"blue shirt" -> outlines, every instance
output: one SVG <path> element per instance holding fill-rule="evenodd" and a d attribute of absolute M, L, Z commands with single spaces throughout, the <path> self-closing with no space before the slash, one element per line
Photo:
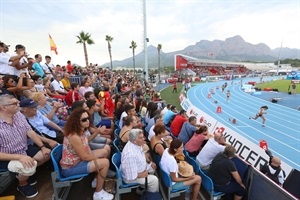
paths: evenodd
<path fill-rule="evenodd" d="M 56 132 L 48 129 L 48 128 L 45 126 L 49 124 L 50 120 L 39 112 L 38 110 L 36 114 L 34 117 L 30 118 L 27 117 L 27 118 L 29 122 L 35 129 L 41 133 L 45 134 L 53 138 L 56 138 Z"/>
<path fill-rule="evenodd" d="M 174 111 L 168 110 L 165 114 L 163 118 L 163 121 L 166 126 L 173 118 L 176 114 L 177 113 L 172 112 Z"/>
<path fill-rule="evenodd" d="M 48 104 L 47 105 L 46 103 L 45 108 L 38 107 L 38 111 L 43 115 L 48 115 L 51 111 L 53 108 L 53 107 Z M 60 120 L 59 119 L 56 114 L 54 114 L 51 120 L 52 121 L 56 124 L 58 124 Z"/>
<path fill-rule="evenodd" d="M 39 64 L 41 63 L 36 63 L 38 62 L 34 63 L 32 66 L 32 68 L 36 73 L 36 75 L 38 75 L 42 77 L 43 79 L 44 75 L 44 71 L 41 65 Z"/>
<path fill-rule="evenodd" d="M 185 122 L 182 127 L 180 132 L 178 136 L 178 140 L 179 139 L 184 143 L 182 144 L 186 144 L 190 139 L 193 135 L 196 130 L 198 130 L 197 127 L 196 127 L 192 125 L 188 122 Z"/>

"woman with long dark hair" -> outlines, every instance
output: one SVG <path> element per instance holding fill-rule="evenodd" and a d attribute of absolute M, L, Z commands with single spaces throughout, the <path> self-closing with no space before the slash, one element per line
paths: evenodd
<path fill-rule="evenodd" d="M 96 189 L 93 196 L 93 200 L 98 200 L 105 199 L 111 200 L 115 197 L 103 190 L 104 179 L 107 175 L 108 170 L 109 166 L 109 160 L 106 158 L 98 158 L 98 150 L 91 151 L 90 147 L 89 147 L 87 138 L 85 134 L 85 130 L 89 127 L 89 117 L 88 113 L 85 109 L 81 108 L 76 108 L 71 114 L 65 125 L 64 130 L 65 138 L 64 136 L 62 158 L 60 162 L 62 169 L 63 175 L 67 177 L 79 174 L 87 173 L 96 172 L 96 182 Z"/>

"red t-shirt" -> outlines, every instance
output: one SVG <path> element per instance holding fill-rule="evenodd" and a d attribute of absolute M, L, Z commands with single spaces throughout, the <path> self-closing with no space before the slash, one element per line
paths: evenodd
<path fill-rule="evenodd" d="M 183 123 L 187 121 L 188 120 L 184 117 L 180 115 L 176 115 L 172 123 L 171 124 L 170 129 L 172 133 L 174 136 L 178 137 L 179 134 L 181 130 Z"/>
<path fill-rule="evenodd" d="M 70 73 L 71 73 L 73 69 L 72 65 L 68 64 L 67 67 L 67 72 Z"/>
<path fill-rule="evenodd" d="M 65 101 L 66 103 L 69 107 L 72 106 L 72 105 L 74 102 L 82 99 L 78 92 L 73 90 L 70 90 L 65 97 Z"/>

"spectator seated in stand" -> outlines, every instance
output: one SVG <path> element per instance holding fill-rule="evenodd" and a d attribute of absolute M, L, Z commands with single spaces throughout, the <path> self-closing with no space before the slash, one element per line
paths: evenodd
<path fill-rule="evenodd" d="M 200 127 L 201 126 L 197 124 L 197 118 L 195 116 L 191 116 L 190 118 L 189 116 L 188 122 L 184 122 L 181 128 L 180 132 L 178 136 L 178 140 L 179 138 L 183 143 L 184 145 L 191 139 L 193 135 Z"/>
<path fill-rule="evenodd" d="M 191 200 L 198 200 L 198 195 L 201 185 L 201 178 L 199 175 L 195 175 L 192 165 L 188 165 L 186 161 L 182 161 L 178 164 L 175 158 L 178 155 L 182 154 L 184 149 L 183 144 L 179 139 L 175 138 L 170 144 L 170 148 L 166 148 L 163 153 L 161 159 L 161 168 L 167 173 L 169 173 L 172 181 L 172 189 L 178 189 L 183 188 L 187 186 L 191 186 Z M 179 169 L 179 165 L 181 165 L 182 163 L 183 165 L 187 164 L 185 167 Z"/>
<path fill-rule="evenodd" d="M 177 114 L 178 111 L 177 110 L 176 106 L 171 106 L 170 110 L 168 110 L 165 114 L 163 118 L 164 124 L 169 127 L 170 127 L 171 124 L 174 118 Z"/>
<path fill-rule="evenodd" d="M 62 158 L 60 163 L 62 170 L 62 174 L 67 177 L 76 175 L 86 173 L 96 172 L 95 177 L 91 184 L 92 188 L 96 188 L 92 198 L 95 200 L 100 200 L 104 199 L 111 200 L 114 198 L 114 195 L 110 194 L 103 190 L 105 178 L 107 175 L 109 167 L 109 161 L 107 158 L 103 158 L 103 153 L 101 149 L 92 151 L 89 147 L 87 138 L 85 134 L 85 129 L 89 128 L 89 116 L 86 110 L 82 108 L 78 108 L 73 110 L 66 124 L 65 129 L 65 135 L 63 143 L 63 149 Z"/>
<path fill-rule="evenodd" d="M 215 156 L 219 153 L 224 151 L 225 147 L 229 145 L 229 144 L 226 143 L 225 138 L 221 133 L 217 132 L 214 133 L 214 138 L 210 138 L 201 150 L 197 156 L 196 159 L 197 162 L 203 170 L 205 170 L 209 169 L 211 163 Z"/>
<path fill-rule="evenodd" d="M 46 148 L 41 139 L 32 129 L 27 122 L 25 118 L 19 111 L 19 101 L 10 95 L 0 95 L 0 171 L 8 169 L 13 172 L 18 173 L 17 177 L 19 184 L 18 182 L 17 190 L 23 195 L 27 198 L 31 198 L 37 196 L 38 192 L 33 186 L 36 182 L 32 176 L 36 172 L 36 167 L 44 163 L 49 160 L 50 156 L 50 149 Z M 27 138 L 30 138 L 34 143 L 34 145 L 28 145 Z M 54 142 L 51 147 L 53 148 L 58 142 Z"/>
<path fill-rule="evenodd" d="M 129 135 L 129 140 L 122 151 L 121 164 L 120 170 L 122 174 L 123 181 L 126 183 L 139 183 L 143 187 L 145 187 L 145 177 L 147 177 L 148 183 L 148 192 L 159 192 L 159 183 L 158 178 L 154 175 L 149 174 L 149 172 L 153 172 L 157 168 L 155 163 L 149 161 L 148 163 L 144 152 L 142 146 L 146 144 L 144 135 L 142 129 L 131 129 Z"/>
<path fill-rule="evenodd" d="M 210 135 L 208 132 L 208 130 L 207 126 L 200 126 L 200 127 L 194 134 L 190 140 L 185 144 L 185 148 L 191 157 L 196 157 L 199 153 L 199 152 L 203 147 L 206 143 L 208 139 L 213 137 L 213 135 Z"/>
<path fill-rule="evenodd" d="M 212 180 L 214 183 L 215 189 L 218 191 L 223 192 L 227 194 L 234 194 L 234 199 L 237 200 L 242 199 L 246 192 L 246 188 L 242 181 L 242 180 L 233 161 L 231 160 L 235 155 L 236 150 L 233 146 L 229 145 L 224 149 L 224 151 L 216 155 L 212 162 L 208 171 L 207 174 Z"/>
<path fill-rule="evenodd" d="M 95 104 L 93 103 L 92 105 L 96 105 L 94 106 L 98 108 L 93 108 L 96 109 L 96 110 L 93 115 L 94 115 L 94 119 L 93 124 L 97 127 L 105 125 L 107 129 L 108 128 L 109 129 L 113 127 L 113 122 L 111 117 L 104 117 L 101 115 L 103 112 L 104 106 L 102 105 L 103 103 L 103 101 L 99 101 L 96 97 L 94 92 L 88 91 L 87 93 L 86 91 L 84 98 L 85 96 L 86 101 L 90 100 L 94 100 L 92 102 L 96 101 L 95 102 Z M 92 115 L 92 113 L 89 114 Z"/>
<path fill-rule="evenodd" d="M 111 150 L 109 144 L 110 144 L 112 140 L 106 137 L 102 136 L 102 133 L 105 133 L 106 127 L 102 127 L 96 128 L 90 123 L 90 125 L 88 129 L 86 131 L 86 135 L 88 139 L 90 147 L 92 150 L 97 149 L 104 149 L 107 151 L 107 155 L 110 155 Z M 73 103 L 72 107 L 72 111 L 79 107 L 82 108 L 84 108 L 87 112 L 89 109 L 84 100 L 80 100 L 82 101 L 77 101 Z"/>
<path fill-rule="evenodd" d="M 61 83 L 62 75 L 61 73 L 57 73 L 54 75 L 54 79 L 51 83 L 51 85 L 55 93 L 61 95 L 65 96 L 68 93 L 64 88 L 62 81 Z"/>
<path fill-rule="evenodd" d="M 66 120 L 62 119 L 58 118 L 61 116 L 58 114 L 58 110 L 62 108 L 64 104 L 62 102 L 58 101 L 52 101 L 51 105 L 47 102 L 46 98 L 43 93 L 39 92 L 34 92 L 33 94 L 32 92 L 31 99 L 32 99 L 39 104 L 37 108 L 40 113 L 45 116 L 50 120 L 60 127 L 63 128 L 66 122 Z M 65 113 L 65 119 L 68 117 L 68 113 Z"/>
<path fill-rule="evenodd" d="M 63 137 L 62 128 L 50 120 L 45 116 L 40 113 L 37 109 L 38 105 L 35 101 L 29 98 L 25 98 L 20 102 L 21 112 L 26 118 L 27 119 L 29 124 L 33 127 L 43 136 L 47 138 L 52 139 L 58 142 L 58 143 L 62 143 Z M 51 130 L 47 127 L 49 126 L 55 130 Z"/>
<path fill-rule="evenodd" d="M 124 125 L 121 130 L 119 134 L 119 142 L 118 147 L 120 151 L 122 151 L 126 144 L 129 140 L 129 136 L 130 130 L 131 130 L 137 126 L 137 120 L 135 116 L 127 116 L 123 118 L 123 123 Z"/>
<path fill-rule="evenodd" d="M 187 114 L 186 116 L 186 112 L 185 110 L 181 110 L 178 115 L 177 114 L 171 124 L 170 129 L 172 134 L 176 137 L 178 137 L 179 134 L 183 125 L 188 119 Z"/>
<path fill-rule="evenodd" d="M 281 161 L 280 158 L 276 157 L 270 156 L 270 159 L 269 164 L 266 164 L 259 170 L 263 173 L 276 183 L 281 186 L 282 186 L 285 180 L 286 174 L 285 176 L 285 172 L 282 169 L 280 165 L 281 165 Z"/>
<path fill-rule="evenodd" d="M 79 95 L 78 90 L 79 92 L 79 87 L 78 83 L 71 83 L 71 90 L 69 90 L 65 97 L 65 101 L 67 105 L 67 106 L 71 107 L 74 102 L 80 100 L 84 99 L 83 98 L 83 97 Z"/>

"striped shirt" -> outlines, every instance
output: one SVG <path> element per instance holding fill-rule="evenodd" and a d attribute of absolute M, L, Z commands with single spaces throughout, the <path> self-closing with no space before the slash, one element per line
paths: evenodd
<path fill-rule="evenodd" d="M 121 161 L 121 171 L 123 179 L 128 181 L 132 181 L 136 179 L 137 179 L 138 173 L 140 173 L 146 170 L 147 166 L 146 159 L 145 155 L 142 150 L 142 147 L 132 143 L 133 142 L 128 141 L 124 148 L 122 152 Z"/>
<path fill-rule="evenodd" d="M 13 117 L 13 124 L 10 124 L 0 118 L 0 152 L 4 153 L 15 154 L 19 154 L 26 155 L 27 145 L 27 132 L 31 130 L 32 130 L 30 126 L 23 115 L 19 112 L 17 112 Z"/>

